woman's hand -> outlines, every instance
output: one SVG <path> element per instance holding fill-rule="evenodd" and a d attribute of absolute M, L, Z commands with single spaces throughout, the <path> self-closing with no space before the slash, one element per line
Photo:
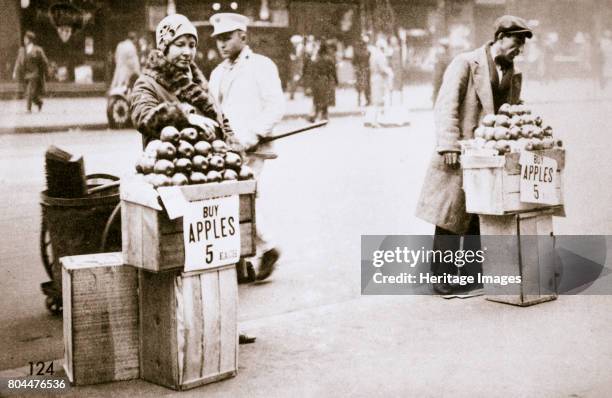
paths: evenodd
<path fill-rule="evenodd" d="M 217 127 L 220 127 L 218 123 L 212 119 L 193 113 L 188 115 L 188 122 L 192 125 L 198 127 L 210 135 L 215 135 L 215 131 Z"/>

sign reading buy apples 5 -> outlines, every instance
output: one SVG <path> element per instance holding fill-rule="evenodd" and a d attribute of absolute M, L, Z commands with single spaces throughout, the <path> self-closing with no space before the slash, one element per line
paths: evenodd
<path fill-rule="evenodd" d="M 230 264 L 234 264 L 239 261 L 241 244 L 239 226 L 239 195 L 223 197 L 187 203 L 183 217 L 183 232 L 185 252 L 185 272 L 194 271 Z"/>
<path fill-rule="evenodd" d="M 527 151 L 522 151 L 518 162 L 521 166 L 520 181 L 520 202 L 547 204 L 555 205 L 558 202 L 555 190 L 557 164 L 556 160 Z"/>

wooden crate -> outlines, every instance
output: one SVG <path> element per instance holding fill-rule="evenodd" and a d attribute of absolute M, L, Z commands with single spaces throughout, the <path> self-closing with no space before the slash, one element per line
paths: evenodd
<path fill-rule="evenodd" d="M 514 212 L 526 211 L 563 204 L 563 171 L 565 164 L 565 151 L 561 149 L 551 149 L 547 150 L 533 151 L 539 154 L 555 159 L 557 163 L 557 168 L 555 181 L 559 184 L 556 187 L 557 198 L 556 203 L 546 204 L 525 203 L 520 201 L 520 176 L 519 153 L 510 153 L 503 156 L 492 156 L 462 155 L 461 162 L 463 173 L 463 188 L 465 193 L 466 207 L 466 212 L 476 214 L 502 215 Z"/>
<path fill-rule="evenodd" d="M 139 358 L 137 272 L 135 268 L 123 265 L 123 258 L 120 252 L 61 257 L 63 285 L 63 321 L 65 352 L 65 369 L 70 381 L 76 385 L 86 385 L 113 381 L 139 378 Z"/>
<path fill-rule="evenodd" d="M 156 272 L 177 269 L 183 269 L 185 261 L 183 234 L 183 222 L 182 217 L 173 220 L 169 219 L 166 212 L 160 206 L 157 193 L 151 185 L 140 181 L 131 181 L 121 185 L 121 204 L 123 255 L 126 264 Z M 241 251 L 242 257 L 255 255 L 255 198 L 256 184 L 254 180 L 193 185 L 180 187 L 186 199 L 192 201 L 237 194 L 239 194 Z"/>
<path fill-rule="evenodd" d="M 174 271 L 155 273 L 139 269 L 140 335 L 140 362 L 142 379 L 178 390 L 183 390 L 235 376 L 237 371 L 238 341 L 237 318 L 237 286 L 235 265 L 230 265 L 187 275 Z"/>
<path fill-rule="evenodd" d="M 552 217 L 555 212 L 554 207 L 531 212 L 502 216 L 479 215 L 482 247 L 487 248 L 483 270 L 485 275 L 521 275 L 521 283 L 506 286 L 501 294 L 498 287 L 489 287 L 485 285 L 488 300 L 521 306 L 527 306 L 553 300 L 557 298 L 553 228 L 552 223 Z"/>

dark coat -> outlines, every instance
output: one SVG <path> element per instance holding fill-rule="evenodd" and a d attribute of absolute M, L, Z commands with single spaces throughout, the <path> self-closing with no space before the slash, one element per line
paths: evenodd
<path fill-rule="evenodd" d="M 484 115 L 495 113 L 489 68 L 485 46 L 472 51 L 461 54 L 453 59 L 446 71 L 434 108 L 434 117 L 437 142 L 423 185 L 416 212 L 417 217 L 455 233 L 462 234 L 467 230 L 471 217 L 465 210 L 465 199 L 462 187 L 462 169 L 450 169 L 445 166 L 442 152 L 461 152 L 459 141 L 473 138 L 473 132 Z M 517 103 L 520 97 L 522 75 L 513 71 L 509 100 L 510 103 Z"/>
<path fill-rule="evenodd" d="M 143 72 L 135 83 L 130 95 L 130 107 L 131 117 L 135 127 L 143 136 L 143 145 L 159 137 L 161 129 L 166 126 L 172 125 L 180 129 L 188 125 L 186 109 L 193 111 L 217 121 L 223 128 L 223 139 L 227 139 L 229 135 L 233 135 L 227 121 L 223 116 L 218 105 L 209 94 L 207 81 L 197 66 L 193 62 L 191 66 L 192 80 L 188 78 L 186 74 L 166 63 L 160 52 L 156 50 L 151 52 Z M 185 103 L 192 106 L 185 108 Z"/>
<path fill-rule="evenodd" d="M 30 53 L 26 55 L 25 47 L 21 47 L 19 50 L 14 71 L 14 75 L 20 83 L 24 83 L 29 80 L 38 80 L 41 88 L 41 92 L 44 93 L 48 65 L 48 61 L 44 51 L 41 47 L 34 45 Z"/>
<path fill-rule="evenodd" d="M 335 62 L 333 56 L 325 54 L 325 55 L 320 56 L 311 64 L 310 69 L 312 76 L 312 81 L 313 99 L 315 106 L 322 107 L 327 107 L 335 104 L 335 91 L 338 81 Z"/>

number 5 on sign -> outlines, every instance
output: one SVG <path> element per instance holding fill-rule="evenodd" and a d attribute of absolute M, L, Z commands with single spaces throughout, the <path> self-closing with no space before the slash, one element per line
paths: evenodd
<path fill-rule="evenodd" d="M 183 216 L 183 233 L 185 252 L 185 272 L 201 270 L 219 266 L 237 263 L 240 257 L 239 201 L 239 195 L 218 198 L 189 203 Z"/>
<path fill-rule="evenodd" d="M 555 205 L 560 203 L 556 193 L 556 187 L 557 183 L 556 178 L 557 163 L 554 159 L 542 156 L 529 151 L 525 151 L 520 154 L 519 164 L 521 165 L 520 180 L 520 202 L 546 204 Z"/>

